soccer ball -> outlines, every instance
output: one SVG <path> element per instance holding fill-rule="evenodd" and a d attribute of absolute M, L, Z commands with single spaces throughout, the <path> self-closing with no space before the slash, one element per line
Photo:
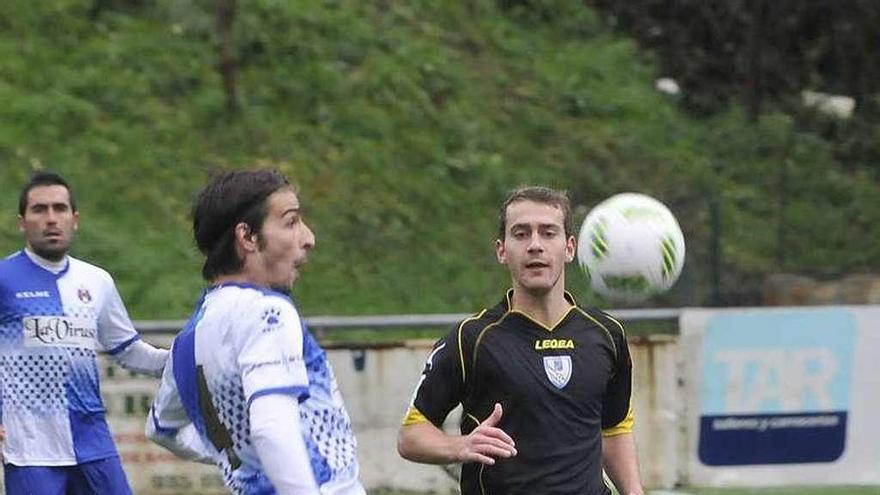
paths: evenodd
<path fill-rule="evenodd" d="M 605 200 L 591 210 L 583 222 L 578 239 L 578 260 L 593 290 L 610 301 L 638 302 L 667 290 L 675 283 L 683 267 L 685 256 L 684 236 L 676 219 L 666 206 L 652 197 L 636 193 L 622 193 Z"/>

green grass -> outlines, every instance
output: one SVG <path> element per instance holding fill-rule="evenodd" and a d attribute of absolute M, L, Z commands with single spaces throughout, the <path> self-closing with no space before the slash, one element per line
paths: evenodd
<path fill-rule="evenodd" d="M 706 302 L 708 243 L 707 195 L 717 196 L 722 206 L 722 266 L 729 291 L 758 290 L 767 271 L 870 271 L 879 267 L 880 184 L 835 162 L 829 143 L 815 136 L 795 134 L 791 118 L 775 114 L 750 123 L 736 110 L 707 121 L 694 121 L 652 88 L 657 69 L 633 41 L 611 33 L 586 3 L 555 0 L 524 2 L 414 0 L 401 2 L 255 0 L 240 4 L 236 32 L 241 112 L 227 114 L 217 64 L 212 2 L 140 2 L 69 0 L 50 2 L 10 0 L 0 10 L 0 181 L 0 256 L 22 247 L 15 217 L 17 193 L 29 171 L 45 167 L 64 173 L 77 190 L 81 217 L 73 254 L 105 267 L 115 277 L 132 316 L 138 319 L 184 319 L 204 286 L 199 274 L 202 257 L 193 247 L 188 211 L 191 199 L 212 169 L 260 165 L 278 167 L 300 184 L 305 217 L 317 235 L 317 246 L 294 293 L 303 315 L 473 312 L 496 302 L 509 282 L 508 273 L 496 263 L 493 251 L 497 206 L 508 189 L 526 183 L 548 184 L 571 192 L 576 224 L 600 199 L 625 190 L 646 192 L 670 204 L 685 230 L 688 264 L 677 291 L 651 303 L 694 306 Z M 582 274 L 574 267 L 568 271 L 569 288 L 581 302 L 592 303 Z M 784 219 L 779 217 L 780 160 L 791 162 Z M 778 230 L 784 223 L 788 236 L 780 247 Z"/>

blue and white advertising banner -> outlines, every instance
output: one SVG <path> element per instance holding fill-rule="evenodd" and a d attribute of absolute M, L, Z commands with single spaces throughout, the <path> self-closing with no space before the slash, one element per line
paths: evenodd
<path fill-rule="evenodd" d="M 691 485 L 755 485 L 880 483 L 880 307 L 839 307 L 707 310 L 703 309 L 686 310 L 681 317 L 683 366 L 690 456 L 688 478 Z"/>

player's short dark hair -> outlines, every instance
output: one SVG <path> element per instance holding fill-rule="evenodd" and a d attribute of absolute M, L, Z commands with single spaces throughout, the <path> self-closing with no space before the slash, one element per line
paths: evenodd
<path fill-rule="evenodd" d="M 278 190 L 291 187 L 290 183 L 286 177 L 276 170 L 258 169 L 251 169 L 219 173 L 211 177 L 208 183 L 199 193 L 192 209 L 193 231 L 197 247 L 206 257 L 202 270 L 203 277 L 210 281 L 218 276 L 237 273 L 243 267 L 243 261 L 236 252 L 234 229 L 240 223 L 244 223 L 254 232 L 259 232 L 268 213 L 267 198 Z"/>
<path fill-rule="evenodd" d="M 24 216 L 28 205 L 28 195 L 30 191 L 36 187 L 57 185 L 65 187 L 68 190 L 70 207 L 73 212 L 77 211 L 76 203 L 74 197 L 73 191 L 66 181 L 57 173 L 45 171 L 39 171 L 32 174 L 29 180 L 24 186 L 21 191 L 19 199 L 19 215 Z"/>
<path fill-rule="evenodd" d="M 566 191 L 552 189 L 547 187 L 537 186 L 524 186 L 511 191 L 501 206 L 498 219 L 498 238 L 502 240 L 505 239 L 506 231 L 506 215 L 508 207 L 513 203 L 521 201 L 531 201 L 539 203 L 546 204 L 559 208 L 563 213 L 563 221 L 566 237 L 572 235 L 572 230 L 571 207 L 570 200 Z"/>

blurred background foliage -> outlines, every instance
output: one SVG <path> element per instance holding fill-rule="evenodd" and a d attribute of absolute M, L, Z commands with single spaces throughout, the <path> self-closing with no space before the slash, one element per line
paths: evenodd
<path fill-rule="evenodd" d="M 880 66 L 876 62 L 880 49 L 880 3 L 868 0 L 845 0 L 830 2 L 823 0 L 587 0 L 587 4 L 599 9 L 607 26 L 633 37 L 642 49 L 654 55 L 659 72 L 675 78 L 683 88 L 681 107 L 696 115 L 712 115 L 729 109 L 732 105 L 742 107 L 753 121 L 766 112 L 782 111 L 795 117 L 799 129 L 817 134 L 829 142 L 834 155 L 848 171 L 868 170 L 876 179 L 880 178 Z M 805 90 L 853 96 L 858 104 L 858 112 L 844 125 L 806 113 L 802 107 L 801 92 Z"/>
<path fill-rule="evenodd" d="M 568 189 L 574 201 L 577 225 L 593 205 L 616 192 L 639 191 L 662 199 L 677 214 L 688 242 L 688 261 L 677 288 L 648 305 L 759 304 L 765 275 L 781 270 L 830 277 L 880 268 L 880 228 L 877 60 L 876 6 L 854 1 L 855 13 L 841 7 L 822 15 L 816 2 L 569 2 L 561 0 L 390 1 L 308 0 L 61 0 L 50 2 L 10 0 L 0 12 L 0 216 L 0 250 L 6 254 L 22 246 L 16 222 L 18 191 L 32 169 L 55 169 L 76 187 L 82 218 L 73 254 L 105 267 L 115 276 L 134 318 L 185 318 L 204 284 L 199 277 L 201 258 L 191 243 L 189 208 L 194 194 L 213 170 L 256 165 L 278 167 L 299 183 L 307 218 L 317 236 L 317 247 L 294 294 L 305 314 L 364 314 L 474 311 L 498 301 L 509 280 L 493 258 L 497 208 L 508 189 L 530 182 Z M 804 111 L 797 99 L 802 88 L 844 92 L 858 99 L 855 117 L 843 122 Z M 747 60 L 749 18 L 760 3 L 764 46 L 758 62 Z M 605 304 L 588 293 L 576 266 L 569 268 L 569 288 L 585 302 Z M 660 76 L 676 77 L 684 90 L 677 96 L 656 92 L 653 81 Z M 721 274 L 718 298 L 713 296 L 713 270 Z M 713 231 L 710 205 L 717 204 L 720 220 Z M 756 62 L 761 68 L 759 82 L 747 83 Z M 712 238 L 717 234 L 721 250 L 713 255 Z"/>

